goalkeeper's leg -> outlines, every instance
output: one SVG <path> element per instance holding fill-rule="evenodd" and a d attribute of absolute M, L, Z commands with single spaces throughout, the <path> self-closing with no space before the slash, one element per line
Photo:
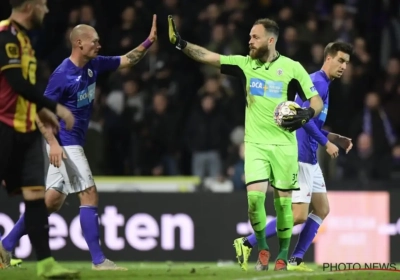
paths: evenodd
<path fill-rule="evenodd" d="M 265 230 L 266 226 L 265 195 L 268 186 L 268 182 L 263 182 L 259 183 L 252 184 L 247 187 L 248 207 L 248 212 L 250 223 L 252 227 L 256 237 L 258 245 L 258 252 L 259 252 L 257 265 L 256 268 L 258 270 L 268 270 L 269 258 L 270 258 L 269 247 L 266 240 Z"/>
<path fill-rule="evenodd" d="M 268 156 L 269 156 L 271 145 L 264 145 L 245 142 L 245 169 L 247 190 L 248 206 L 248 215 L 258 243 L 258 270 L 268 270 L 268 266 L 270 255 L 265 234 L 266 221 L 265 200 L 266 193 L 268 186 L 268 180 L 270 179 L 271 169 Z M 243 252 L 241 251 L 242 247 L 236 247 L 238 261 L 243 270 L 247 270 L 247 261 L 250 251 Z"/>
<path fill-rule="evenodd" d="M 279 242 L 279 252 L 275 266 L 275 270 L 287 270 L 287 262 L 290 243 L 293 227 L 294 217 L 293 219 L 291 191 L 284 192 L 274 189 L 274 206 L 276 211 L 277 219 L 277 234 Z"/>
<path fill-rule="evenodd" d="M 275 266 L 275 270 L 287 270 L 288 254 L 293 227 L 294 219 L 292 209 L 292 191 L 300 189 L 299 188 L 297 180 L 298 172 L 298 154 L 297 145 L 293 145 L 289 146 L 275 146 L 272 154 L 271 155 L 271 162 L 272 176 L 275 180 L 271 182 L 271 185 L 274 189 L 274 205 L 277 217 L 276 226 L 279 243 L 279 251 Z"/>

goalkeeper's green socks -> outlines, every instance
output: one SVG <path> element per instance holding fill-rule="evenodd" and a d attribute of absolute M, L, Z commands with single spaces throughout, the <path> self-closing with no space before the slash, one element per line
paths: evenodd
<path fill-rule="evenodd" d="M 266 224 L 265 198 L 266 196 L 264 192 L 254 191 L 247 191 L 248 203 L 248 211 L 249 219 L 255 234 L 258 245 L 259 250 L 270 250 L 267 244 L 265 232 Z"/>
<path fill-rule="evenodd" d="M 277 219 L 277 234 L 279 241 L 279 253 L 277 259 L 283 260 L 287 262 L 290 243 L 291 238 L 292 234 L 294 219 L 292 209 L 292 197 L 281 197 L 274 199 L 274 206 L 276 211 Z"/>

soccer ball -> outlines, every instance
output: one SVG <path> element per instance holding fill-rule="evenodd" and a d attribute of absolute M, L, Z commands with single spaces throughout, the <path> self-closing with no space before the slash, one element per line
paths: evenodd
<path fill-rule="evenodd" d="M 290 101 L 285 101 L 283 102 L 282 102 L 275 107 L 274 114 L 274 119 L 275 123 L 279 126 L 281 126 L 282 121 L 282 117 L 285 115 L 295 115 L 296 113 L 296 111 L 295 110 L 291 110 L 290 105 L 296 107 L 296 108 L 300 108 L 300 107 L 296 102 Z"/>

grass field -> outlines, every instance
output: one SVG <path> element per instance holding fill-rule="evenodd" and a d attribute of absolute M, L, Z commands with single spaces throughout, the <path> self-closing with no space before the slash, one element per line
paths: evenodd
<path fill-rule="evenodd" d="M 80 279 L 97 280 L 132 280 L 146 279 L 159 280 L 189 280 L 193 279 L 216 280 L 264 280 L 273 279 L 288 280 L 292 279 L 313 280 L 396 280 L 400 279 L 400 272 L 376 271 L 358 271 L 336 272 L 325 272 L 320 268 L 315 265 L 308 265 L 316 271 L 312 272 L 276 272 L 272 271 L 260 272 L 256 272 L 252 270 L 253 264 L 248 272 L 242 272 L 237 265 L 225 265 L 221 266 L 215 263 L 118 263 L 119 265 L 127 267 L 129 271 L 122 271 L 112 272 L 108 271 L 100 272 L 91 270 L 90 263 L 78 262 L 68 262 L 63 264 L 67 267 L 81 271 L 81 275 Z M 35 263 L 24 262 L 20 268 L 13 268 L 4 270 L 0 270 L 0 280 L 32 280 L 37 279 L 35 273 Z"/>

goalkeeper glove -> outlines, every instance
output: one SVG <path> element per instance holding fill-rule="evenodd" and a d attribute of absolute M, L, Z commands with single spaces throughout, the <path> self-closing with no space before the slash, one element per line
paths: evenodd
<path fill-rule="evenodd" d="M 292 132 L 300 128 L 308 122 L 314 116 L 315 112 L 315 111 L 312 107 L 306 108 L 297 108 L 293 106 L 293 107 L 289 109 L 297 111 L 295 115 L 286 115 L 282 117 L 282 119 L 281 126 L 285 129 L 291 132 Z"/>
<path fill-rule="evenodd" d="M 182 50 L 187 46 L 187 42 L 181 38 L 181 37 L 177 30 L 173 19 L 171 15 L 168 16 L 169 35 L 169 39 L 172 44 L 174 44 L 177 49 Z"/>

